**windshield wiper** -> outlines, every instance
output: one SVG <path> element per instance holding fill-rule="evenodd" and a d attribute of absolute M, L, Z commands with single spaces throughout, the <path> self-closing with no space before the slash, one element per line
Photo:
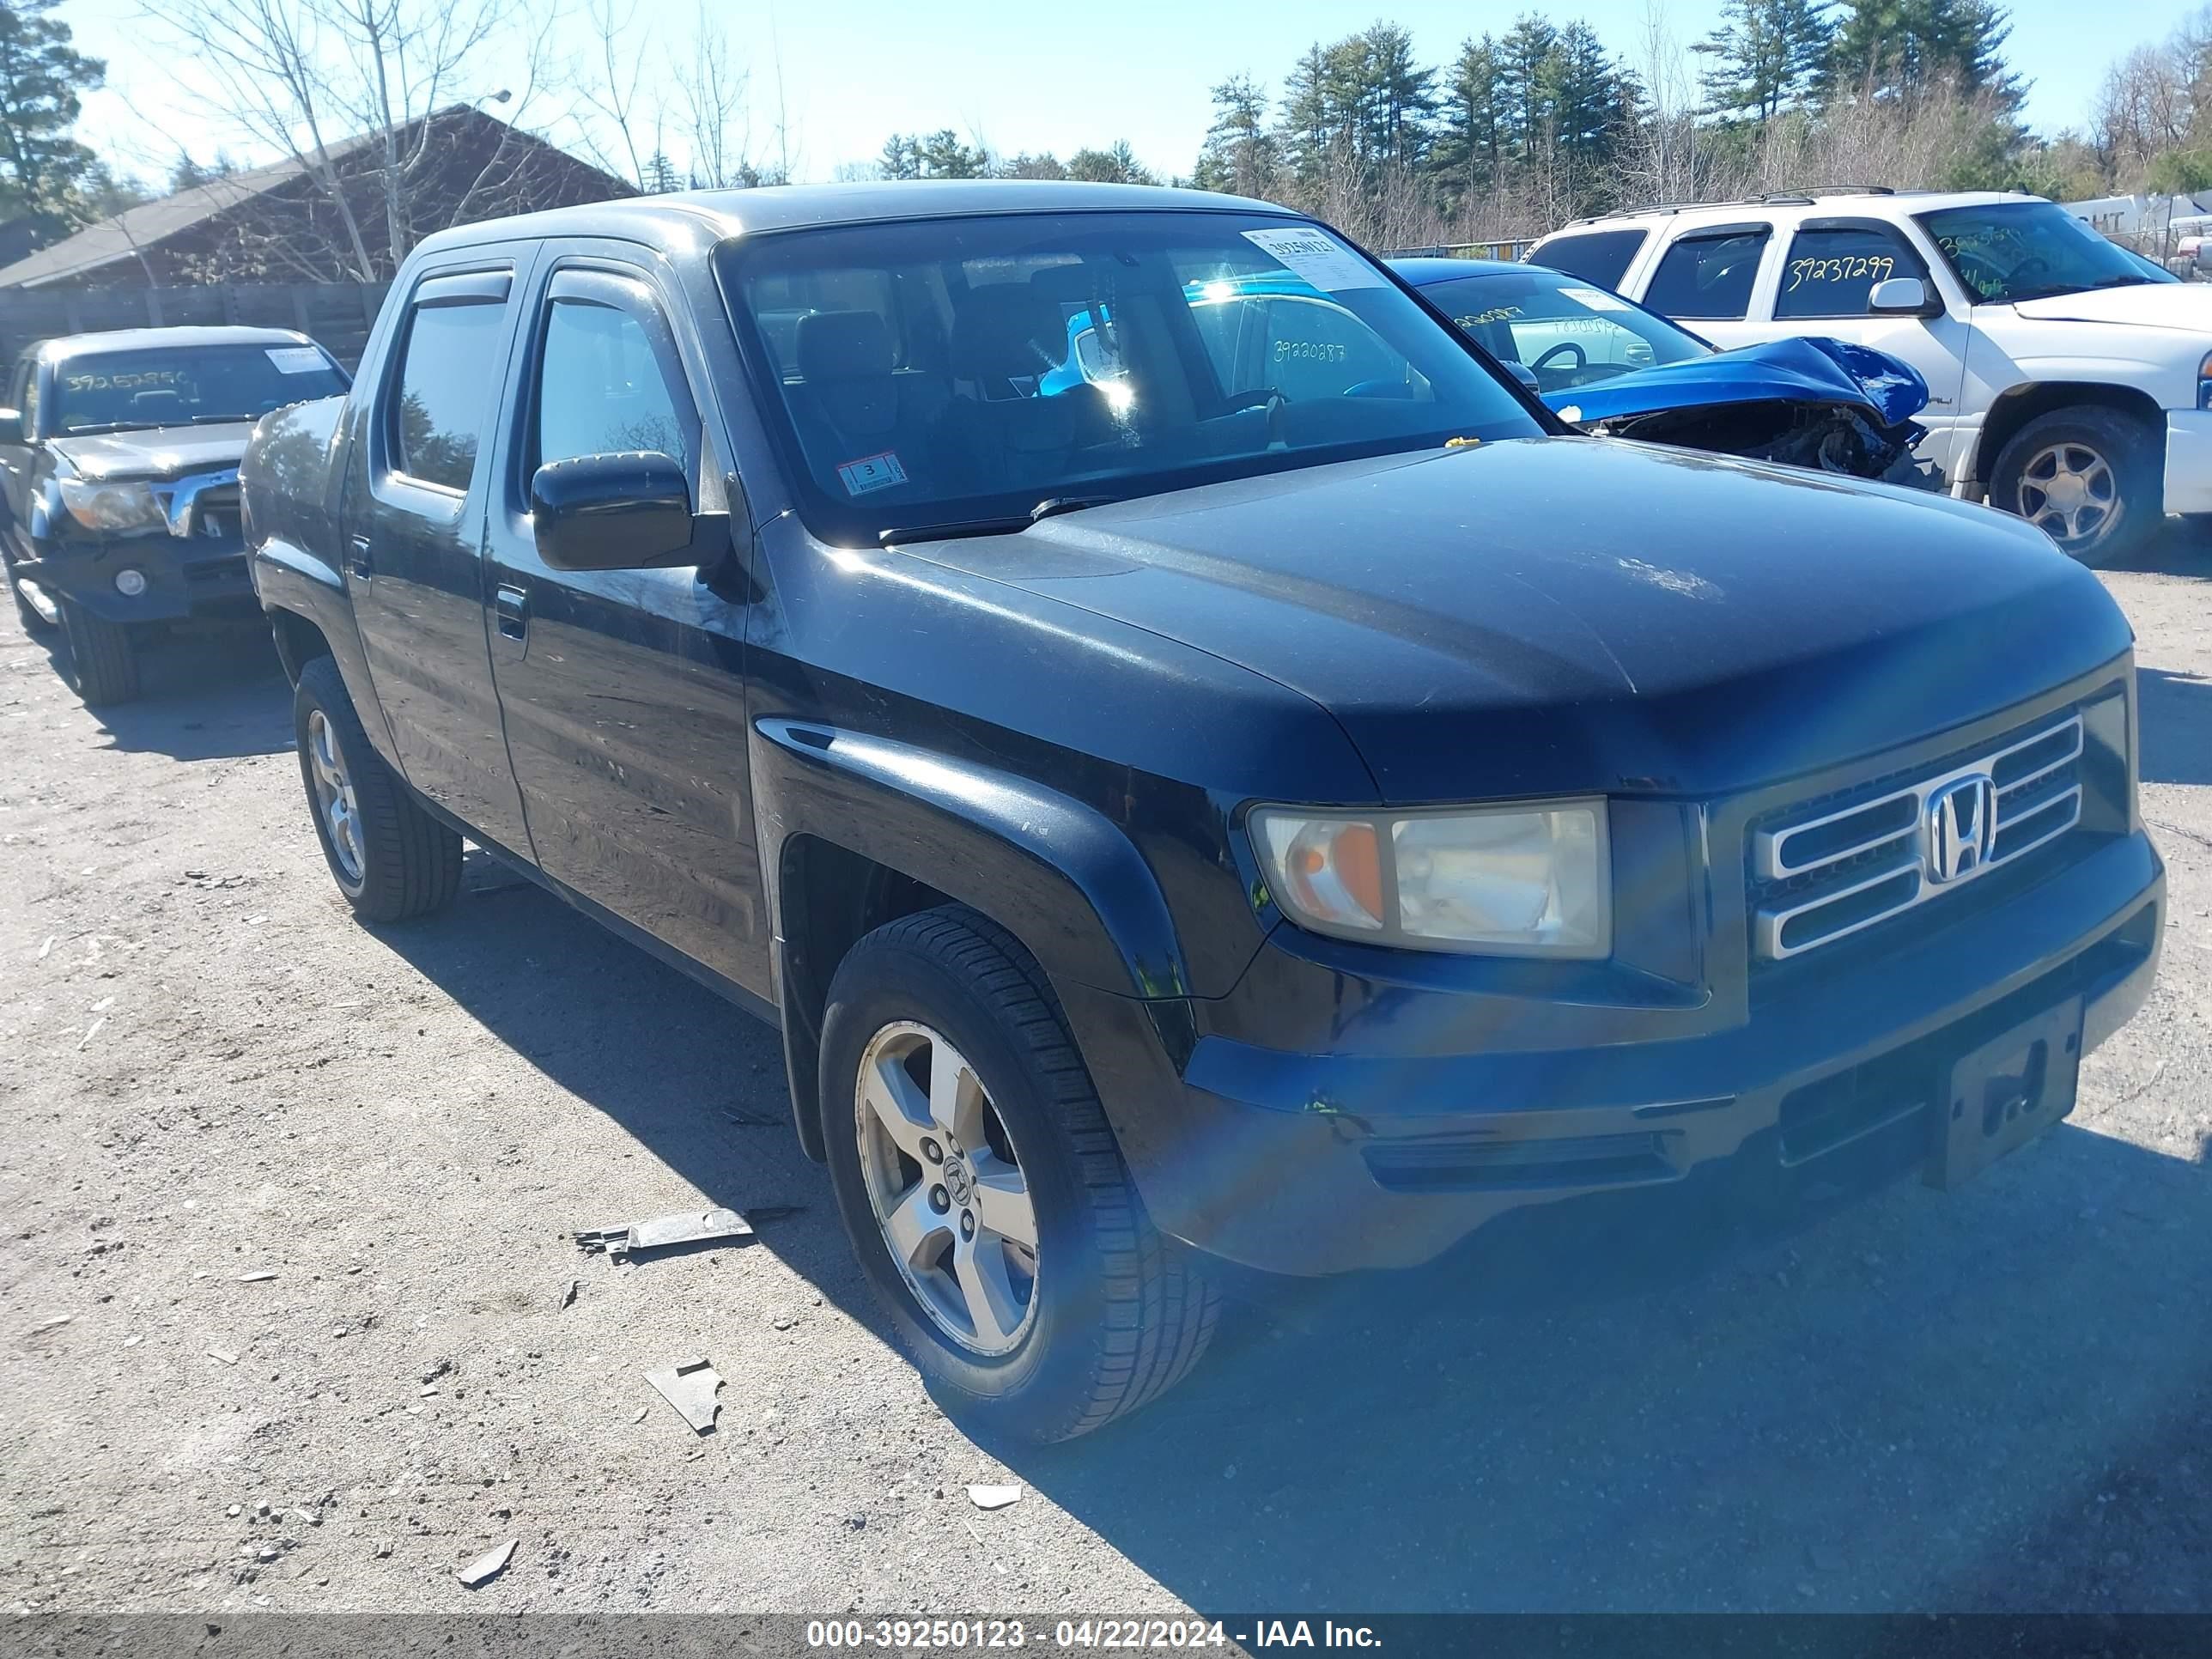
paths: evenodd
<path fill-rule="evenodd" d="M 188 423 L 193 425 L 211 424 L 252 423 L 259 418 L 258 414 L 197 414 L 189 417 Z"/>
<path fill-rule="evenodd" d="M 67 427 L 55 436 L 67 438 L 87 435 L 104 435 L 119 432 L 155 429 L 153 426 L 143 422 L 112 422 Z"/>
<path fill-rule="evenodd" d="M 879 532 L 878 544 L 889 546 L 898 543 L 1018 533 L 1048 518 L 1111 503 L 1119 497 L 1102 496 L 1051 496 L 1040 501 L 1026 515 L 1006 515 L 969 520 L 890 528 Z"/>

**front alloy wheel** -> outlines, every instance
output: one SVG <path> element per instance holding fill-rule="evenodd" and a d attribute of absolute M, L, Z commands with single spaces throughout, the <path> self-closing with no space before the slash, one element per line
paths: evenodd
<path fill-rule="evenodd" d="M 835 969 L 823 1012 L 818 1075 L 821 1127 L 839 1210 L 861 1268 L 896 1336 L 949 1408 L 969 1412 L 1000 1434 L 1047 1443 L 1084 1434 L 1158 1396 L 1195 1364 L 1215 1327 L 1219 1301 L 1194 1263 L 1155 1232 L 1049 982 L 1021 943 L 992 921 L 958 906 L 900 916 L 860 939 Z"/>
<path fill-rule="evenodd" d="M 892 1262 L 924 1311 L 954 1342 L 979 1355 L 994 1356 L 1012 1352 L 1030 1328 L 1037 1302 L 1037 1225 L 1030 1191 L 1010 1136 L 973 1066 L 943 1035 L 924 1024 L 902 1020 L 885 1026 L 870 1041 L 860 1068 L 855 1106 L 863 1179 Z"/>

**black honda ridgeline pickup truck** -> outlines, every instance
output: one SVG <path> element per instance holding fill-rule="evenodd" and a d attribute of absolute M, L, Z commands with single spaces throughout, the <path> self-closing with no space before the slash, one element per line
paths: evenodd
<path fill-rule="evenodd" d="M 1571 434 L 1385 268 L 1314 222 L 1256 202 L 1155 189 L 999 182 L 770 189 L 580 207 L 438 234 L 398 274 L 351 392 L 264 419 L 241 468 L 256 586 L 292 678 L 307 798 L 332 874 L 362 917 L 394 922 L 454 898 L 465 835 L 641 946 L 781 1025 L 799 1139 L 828 1166 L 856 1251 L 904 1342 L 945 1395 L 1023 1436 L 1075 1436 L 1154 1397 L 1191 1368 L 1215 1324 L 1218 1259 L 1298 1275 L 1422 1262 L 1508 1208 L 1715 1174 L 1791 1186 L 1884 1141 L 1948 1188 L 2069 1112 L 2081 1058 L 2142 1004 L 2156 971 L 2164 874 L 2136 810 L 2131 634 L 2098 582 L 2032 528 L 1977 507 L 1786 470 Z"/>

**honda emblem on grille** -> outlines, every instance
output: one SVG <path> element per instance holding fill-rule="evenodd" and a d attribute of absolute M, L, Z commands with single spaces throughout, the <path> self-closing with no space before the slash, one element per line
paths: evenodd
<path fill-rule="evenodd" d="M 1948 782 L 1929 795 L 1924 810 L 1923 866 L 1931 884 L 1946 884 L 1970 875 L 1987 862 L 1993 845 L 1996 810 L 1996 789 L 1991 776 L 1978 773 Z"/>

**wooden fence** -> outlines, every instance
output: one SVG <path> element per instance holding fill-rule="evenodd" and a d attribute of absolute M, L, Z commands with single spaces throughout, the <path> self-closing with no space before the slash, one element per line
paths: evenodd
<path fill-rule="evenodd" d="M 335 283 L 288 284 L 217 284 L 195 287 L 0 289 L 0 364 L 12 360 L 18 351 L 38 340 L 66 334 L 161 325 L 235 324 L 294 329 L 313 337 L 349 369 L 356 366 L 389 283 Z"/>

